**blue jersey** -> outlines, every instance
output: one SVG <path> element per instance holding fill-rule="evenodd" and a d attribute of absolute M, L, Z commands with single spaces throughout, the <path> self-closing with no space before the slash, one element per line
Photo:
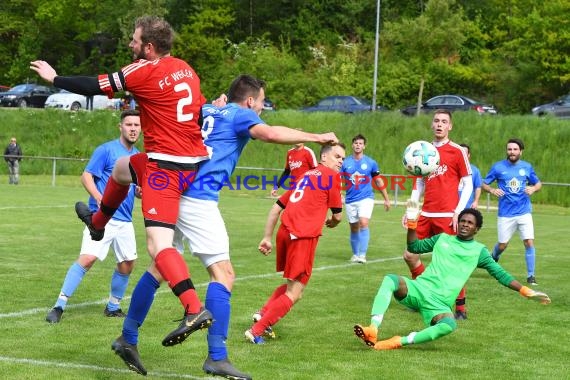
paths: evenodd
<path fill-rule="evenodd" d="M 540 181 L 530 163 L 520 160 L 513 164 L 507 159 L 494 163 L 483 182 L 488 185 L 497 180 L 498 187 L 506 194 L 498 199 L 498 217 L 511 217 L 526 214 L 532 211 L 530 196 L 524 192 L 526 185 L 534 185 Z"/>
<path fill-rule="evenodd" d="M 196 178 L 183 195 L 197 199 L 218 201 L 221 188 L 229 184 L 230 178 L 236 166 L 244 147 L 251 138 L 249 128 L 259 124 L 266 124 L 253 110 L 241 107 L 234 103 L 230 103 L 222 108 L 217 108 L 210 104 L 204 105 L 202 109 L 203 119 L 202 135 L 210 156 L 210 159 L 201 163 Z"/>
<path fill-rule="evenodd" d="M 475 165 L 471 164 L 470 165 L 472 174 L 472 178 L 473 190 L 467 204 L 466 208 L 470 208 L 472 205 L 474 200 L 475 192 L 476 188 L 481 188 L 482 184 L 482 178 L 480 170 Z M 460 198 L 461 196 L 463 185 L 464 184 L 460 184 L 459 195 Z"/>
<path fill-rule="evenodd" d="M 346 194 L 345 203 L 351 203 L 368 198 L 374 198 L 373 188 L 372 186 L 374 177 L 380 174 L 380 170 L 377 163 L 371 158 L 365 155 L 359 160 L 355 160 L 353 156 L 351 155 L 344 160 L 341 170 L 341 175 L 343 179 L 343 183 L 346 188 Z"/>
<path fill-rule="evenodd" d="M 91 157 L 84 171 L 89 173 L 93 176 L 96 187 L 99 192 L 103 194 L 105 187 L 112 172 L 114 166 L 117 159 L 123 156 L 130 156 L 140 152 L 134 145 L 130 151 L 122 144 L 118 138 L 103 144 L 97 147 Z M 128 195 L 114 214 L 112 218 L 121 221 L 129 222 L 132 221 L 132 214 L 134 202 L 134 193 L 135 186 L 131 185 Z M 91 211 L 95 212 L 98 208 L 96 200 L 90 196 L 89 201 L 89 207 Z"/>

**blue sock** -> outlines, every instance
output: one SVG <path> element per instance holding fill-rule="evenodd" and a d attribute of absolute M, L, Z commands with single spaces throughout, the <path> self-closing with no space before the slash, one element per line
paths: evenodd
<path fill-rule="evenodd" d="M 535 247 L 533 246 L 531 247 L 525 247 L 525 256 L 527 268 L 528 277 L 533 276 L 534 276 L 535 268 Z"/>
<path fill-rule="evenodd" d="M 350 243 L 353 255 L 358 255 L 359 253 L 359 248 L 360 244 L 359 237 L 359 232 L 352 232 L 351 230 L 350 237 Z"/>
<path fill-rule="evenodd" d="M 109 300 L 107 304 L 107 309 L 110 311 L 114 311 L 118 310 L 120 306 L 120 302 L 124 296 L 128 285 L 129 279 L 129 274 L 122 274 L 116 270 L 115 270 L 112 276 L 111 283 L 111 290 Z"/>
<path fill-rule="evenodd" d="M 230 301 L 231 293 L 225 286 L 220 283 L 215 282 L 211 282 L 208 287 L 205 300 L 205 306 L 212 314 L 213 318 L 213 322 L 208 331 L 207 339 L 208 341 L 208 352 L 213 361 L 225 359 L 228 355 L 225 341 L 228 335 L 231 307 Z"/>
<path fill-rule="evenodd" d="M 123 325 L 122 334 L 126 342 L 130 344 L 138 344 L 138 329 L 143 323 L 149 311 L 160 283 L 147 271 L 146 271 L 139 280 L 133 291 L 130 305 L 125 319 Z"/>
<path fill-rule="evenodd" d="M 499 244 L 497 243 L 494 247 L 492 252 L 492 256 L 495 261 L 499 261 L 499 259 L 501 255 L 503 252 L 503 250 L 499 250 Z"/>
<path fill-rule="evenodd" d="M 361 256 L 366 256 L 370 238 L 370 235 L 369 228 L 367 227 L 362 229 L 359 232 L 360 247 L 359 254 Z"/>
<path fill-rule="evenodd" d="M 56 302 L 55 307 L 60 307 L 65 310 L 65 308 L 69 297 L 71 297 L 81 282 L 87 270 L 80 265 L 76 261 L 69 268 L 60 291 L 60 294 Z"/>

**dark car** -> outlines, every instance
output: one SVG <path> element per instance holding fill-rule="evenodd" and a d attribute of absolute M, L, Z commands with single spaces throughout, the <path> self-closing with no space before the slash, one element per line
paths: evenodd
<path fill-rule="evenodd" d="M 353 96 L 330 96 L 321 100 L 314 106 L 302 108 L 302 111 L 309 112 L 333 112 L 354 113 L 370 111 L 372 110 L 372 106 L 370 102 L 364 99 Z M 377 106 L 377 110 L 386 110 L 386 108 L 382 106 Z"/>
<path fill-rule="evenodd" d="M 49 96 L 59 91 L 54 88 L 35 84 L 21 84 L 13 87 L 7 91 L 0 93 L 0 105 L 10 107 L 34 107 L 43 108 L 46 101 Z"/>
<path fill-rule="evenodd" d="M 421 105 L 421 113 L 430 113 L 437 109 L 443 109 L 451 111 L 467 111 L 472 110 L 477 112 L 480 114 L 491 114 L 493 115 L 498 114 L 496 108 L 492 105 L 477 101 L 465 96 L 459 95 L 439 95 L 430 99 Z M 417 105 L 412 105 L 401 109 L 401 113 L 408 116 L 416 116 Z"/>
<path fill-rule="evenodd" d="M 566 118 L 570 118 L 570 94 L 569 94 L 562 97 L 551 103 L 546 104 L 537 106 L 532 109 L 532 113 L 535 115 L 540 116 L 552 115 L 557 117 Z"/>
<path fill-rule="evenodd" d="M 266 111 L 275 111 L 276 109 L 274 102 L 267 98 L 265 98 L 264 101 L 263 106 L 263 110 Z"/>

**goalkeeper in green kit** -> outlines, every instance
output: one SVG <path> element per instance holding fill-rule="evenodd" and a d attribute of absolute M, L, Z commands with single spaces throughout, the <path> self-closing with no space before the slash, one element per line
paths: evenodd
<path fill-rule="evenodd" d="M 473 239 L 482 226 L 483 220 L 482 214 L 476 209 L 465 209 L 459 214 L 457 235 L 440 234 L 418 241 L 415 230 L 419 213 L 419 205 L 414 201 L 408 200 L 405 222 L 407 226 L 407 248 L 409 252 L 417 254 L 432 252 L 432 261 L 423 273 L 414 280 L 391 274 L 385 276 L 375 297 L 372 308 L 370 326 L 354 325 L 354 333 L 369 346 L 377 350 L 397 349 L 403 346 L 428 342 L 438 339 L 453 332 L 457 327 L 452 310 L 456 297 L 476 268 L 483 268 L 501 284 L 520 293 L 524 297 L 535 300 L 543 304 L 550 304 L 550 299 L 547 294 L 530 289 L 517 281 L 497 263 L 493 260 L 489 251 L 484 245 Z M 420 313 L 426 328 L 418 332 L 413 332 L 406 336 L 395 336 L 386 340 L 378 340 L 378 331 L 391 300 L 392 295 L 401 304 Z"/>

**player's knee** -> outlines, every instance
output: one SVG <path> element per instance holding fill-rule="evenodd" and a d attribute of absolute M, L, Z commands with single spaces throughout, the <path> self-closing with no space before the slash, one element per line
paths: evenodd
<path fill-rule="evenodd" d="M 405 250 L 403 254 L 403 259 L 408 263 L 414 263 L 418 261 L 419 259 L 418 255 L 416 254 L 411 253 L 406 250 Z"/>
<path fill-rule="evenodd" d="M 438 329 L 440 333 L 440 336 L 444 336 L 449 334 L 456 330 L 457 328 L 457 324 L 454 318 L 450 317 L 446 317 L 444 318 L 443 318 L 437 322 Z"/>

